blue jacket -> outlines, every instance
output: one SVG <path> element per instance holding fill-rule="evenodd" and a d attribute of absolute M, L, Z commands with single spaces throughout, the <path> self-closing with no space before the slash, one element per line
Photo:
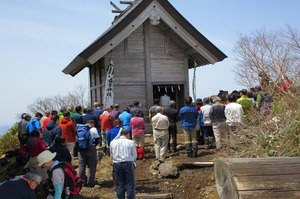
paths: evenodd
<path fill-rule="evenodd" d="M 120 130 L 121 127 L 116 127 L 110 130 L 109 129 L 106 136 L 107 144 L 109 147 L 111 142 L 114 138 L 115 138 Z"/>
<path fill-rule="evenodd" d="M 99 127 L 99 118 L 96 118 L 96 116 L 92 114 L 88 113 L 82 117 L 83 123 L 83 124 L 87 124 L 87 121 L 90 120 L 94 120 L 95 124 L 94 122 L 94 126 L 97 130 Z"/>
<path fill-rule="evenodd" d="M 40 122 L 36 119 L 35 118 L 31 119 L 27 124 L 26 127 L 26 131 L 30 133 L 34 130 L 37 129 L 41 131 L 41 127 Z"/>
<path fill-rule="evenodd" d="M 123 111 L 119 116 L 119 120 L 120 118 L 123 122 L 123 128 L 127 130 L 130 130 L 131 131 L 130 125 L 130 121 L 133 116 L 131 116 L 133 115 L 127 112 L 128 111 Z"/>
<path fill-rule="evenodd" d="M 193 106 L 189 105 L 187 105 L 180 109 L 179 116 L 181 118 L 182 122 L 182 128 L 187 129 L 192 129 L 196 127 L 198 114 L 199 114 L 197 108 Z"/>
<path fill-rule="evenodd" d="M 99 116 L 104 112 L 103 109 L 99 108 L 95 108 L 94 110 L 94 114 L 97 119 L 99 119 Z"/>

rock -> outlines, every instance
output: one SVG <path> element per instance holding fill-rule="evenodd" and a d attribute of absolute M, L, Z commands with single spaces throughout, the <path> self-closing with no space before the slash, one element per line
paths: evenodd
<path fill-rule="evenodd" d="M 196 187 L 197 190 L 201 188 L 201 185 L 199 184 L 197 184 Z"/>
<path fill-rule="evenodd" d="M 172 177 L 176 177 L 178 174 L 178 169 L 176 165 L 175 167 L 175 164 L 171 162 L 165 162 L 160 164 L 158 169 L 160 173 L 160 175 L 164 178 Z"/>
<path fill-rule="evenodd" d="M 153 162 L 150 167 L 150 171 L 151 169 L 155 170 L 158 170 L 159 168 L 159 164 L 160 166 L 161 162 L 157 160 Z"/>
<path fill-rule="evenodd" d="M 154 175 L 158 175 L 159 173 L 159 171 L 154 169 L 150 169 L 150 173 Z"/>

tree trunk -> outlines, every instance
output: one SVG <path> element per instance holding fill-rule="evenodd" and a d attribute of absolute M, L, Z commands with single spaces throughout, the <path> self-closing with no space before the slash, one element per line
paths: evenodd
<path fill-rule="evenodd" d="M 228 158 L 220 159 L 215 162 L 215 174 L 217 191 L 221 199 L 248 199 L 285 198 L 285 199 L 292 198 L 300 198 L 300 158 L 280 157 L 282 158 L 238 158 L 232 159 Z"/>

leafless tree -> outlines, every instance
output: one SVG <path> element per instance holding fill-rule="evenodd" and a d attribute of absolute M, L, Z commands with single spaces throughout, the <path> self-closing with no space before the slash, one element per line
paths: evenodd
<path fill-rule="evenodd" d="M 234 50 L 237 56 L 237 65 L 235 66 L 236 80 L 239 84 L 248 87 L 253 87 L 257 85 L 261 85 L 263 89 L 269 89 L 271 92 L 279 89 L 282 84 L 290 80 L 294 85 L 299 85 L 300 69 L 300 35 L 297 30 L 287 25 L 284 29 L 277 31 L 267 31 L 264 29 L 258 30 L 249 36 L 240 34 Z M 290 93 L 290 89 L 286 90 Z"/>
<path fill-rule="evenodd" d="M 58 111 L 62 109 L 60 108 L 75 107 L 79 105 L 80 105 L 84 107 L 88 106 L 88 101 L 89 103 L 88 97 L 87 90 L 84 86 L 80 85 L 81 86 L 76 86 L 74 91 L 70 92 L 65 96 L 57 95 L 50 97 L 40 98 L 36 99 L 33 103 L 27 106 L 28 112 L 34 113 L 39 112 L 44 113 L 44 111 L 49 110 L 56 110 Z"/>

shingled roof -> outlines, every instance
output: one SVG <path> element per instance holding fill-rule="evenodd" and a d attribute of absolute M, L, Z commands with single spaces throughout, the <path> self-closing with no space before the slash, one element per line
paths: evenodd
<path fill-rule="evenodd" d="M 205 37 L 182 16 L 167 0 L 139 0 L 118 17 L 111 27 L 98 38 L 77 56 L 74 59 L 63 71 L 66 74 L 74 76 L 86 67 L 96 62 L 117 46 L 121 42 L 125 39 L 135 30 L 147 20 L 155 11 L 161 18 L 162 23 L 158 24 L 164 31 L 171 31 L 176 34 L 171 34 L 174 40 L 178 42 L 179 45 L 185 49 L 187 54 L 189 57 L 189 68 L 194 67 L 194 62 L 196 62 L 197 66 L 201 66 L 209 64 L 214 64 L 228 57 Z"/>

